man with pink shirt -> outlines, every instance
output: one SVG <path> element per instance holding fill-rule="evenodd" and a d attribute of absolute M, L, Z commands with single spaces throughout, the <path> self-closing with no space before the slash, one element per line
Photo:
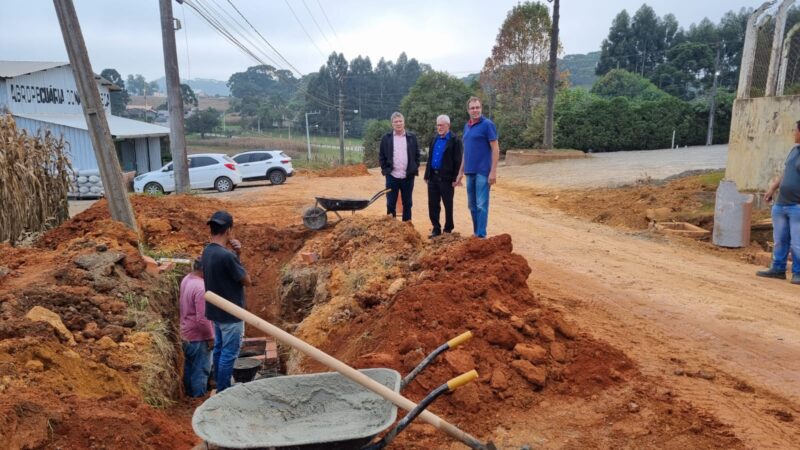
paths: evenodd
<path fill-rule="evenodd" d="M 204 297 L 205 289 L 203 275 L 202 260 L 198 256 L 193 263 L 193 270 L 181 280 L 179 306 L 182 346 L 185 358 L 184 371 L 184 385 L 186 394 L 192 397 L 201 397 L 206 394 L 209 376 L 211 372 L 211 350 L 214 340 L 213 324 L 205 316 L 205 301 Z"/>
<path fill-rule="evenodd" d="M 411 221 L 412 195 L 414 184 L 414 179 L 418 174 L 420 159 L 420 152 L 415 134 L 405 131 L 404 117 L 400 112 L 394 112 L 391 116 L 393 131 L 384 135 L 380 142 L 379 153 L 379 159 L 382 173 L 386 178 L 386 188 L 392 190 L 386 194 L 387 202 L 387 214 L 396 217 L 396 208 L 398 191 L 402 201 L 402 221 Z"/>

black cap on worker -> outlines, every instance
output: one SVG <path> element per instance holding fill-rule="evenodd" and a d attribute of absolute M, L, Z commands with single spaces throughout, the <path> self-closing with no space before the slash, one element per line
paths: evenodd
<path fill-rule="evenodd" d="M 208 226 L 214 223 L 223 227 L 228 228 L 233 227 L 233 217 L 227 211 L 222 210 L 214 212 L 211 217 L 207 222 Z"/>

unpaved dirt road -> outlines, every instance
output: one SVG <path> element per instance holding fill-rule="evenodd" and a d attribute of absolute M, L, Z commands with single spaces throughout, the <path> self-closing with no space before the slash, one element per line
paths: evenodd
<path fill-rule="evenodd" d="M 533 269 L 528 284 L 541 299 L 559 309 L 590 334 L 626 352 L 642 370 L 678 396 L 732 426 L 737 436 L 750 448 L 796 448 L 800 439 L 800 287 L 776 280 L 759 279 L 753 275 L 757 267 L 708 254 L 697 248 L 644 233 L 631 233 L 580 220 L 544 206 L 540 193 L 548 191 L 553 195 L 553 186 L 537 186 L 534 180 L 508 177 L 509 168 L 500 168 L 499 184 L 492 191 L 489 234 L 510 233 L 515 251 L 525 257 Z M 226 195 L 215 195 L 252 207 L 253 217 L 282 226 L 300 222 L 302 209 L 312 203 L 315 196 L 367 198 L 382 188 L 382 176 L 376 175 L 346 178 L 292 178 L 286 185 L 242 188 Z M 423 236 L 429 233 L 425 183 L 418 178 L 414 196 L 413 223 Z M 456 191 L 456 231 L 467 235 L 472 230 L 463 187 Z M 386 211 L 382 200 L 357 214 L 380 215 Z M 285 214 L 259 218 L 257 210 L 266 205 Z"/>

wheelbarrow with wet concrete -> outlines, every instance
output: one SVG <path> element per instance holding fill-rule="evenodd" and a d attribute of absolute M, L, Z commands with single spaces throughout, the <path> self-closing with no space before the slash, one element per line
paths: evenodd
<path fill-rule="evenodd" d="M 236 385 L 210 398 L 195 411 L 192 422 L 195 433 L 207 443 L 218 448 L 254 448 L 292 450 L 319 450 L 382 449 L 418 417 L 473 449 L 496 450 L 492 442 L 484 443 L 425 409 L 440 396 L 474 380 L 479 375 L 473 370 L 461 375 L 436 388 L 417 404 L 400 395 L 399 390 L 407 385 L 442 353 L 467 341 L 472 335 L 468 332 L 440 346 L 403 379 L 397 371 L 384 368 L 356 370 L 316 348 L 212 293 L 206 292 L 207 301 L 258 328 L 280 341 L 337 371 L 333 372 L 268 378 Z M 398 406 L 408 412 L 399 422 L 374 443 L 375 437 L 391 426 L 396 420 Z"/>
<path fill-rule="evenodd" d="M 306 227 L 315 230 L 319 230 L 325 227 L 327 223 L 327 212 L 333 212 L 342 221 L 339 211 L 349 211 L 353 214 L 358 210 L 362 210 L 366 208 L 392 189 L 385 189 L 375 194 L 369 199 L 350 199 L 323 197 L 315 197 L 315 205 L 306 209 L 303 214 L 303 222 Z"/>

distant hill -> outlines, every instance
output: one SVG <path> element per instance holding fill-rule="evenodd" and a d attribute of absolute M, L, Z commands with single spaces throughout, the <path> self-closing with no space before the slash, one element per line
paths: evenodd
<path fill-rule="evenodd" d="M 584 54 L 579 54 L 565 55 L 564 58 L 559 60 L 559 71 L 569 70 L 570 74 L 569 78 L 571 87 L 580 86 L 590 88 L 598 78 L 595 74 L 595 68 L 600 56 L 600 51 Z"/>
<path fill-rule="evenodd" d="M 225 81 L 210 79 L 191 79 L 189 80 L 181 80 L 181 82 L 189 85 L 195 93 L 199 92 L 206 96 L 229 96 L 230 92 Z M 165 77 L 162 77 L 156 80 L 162 93 L 166 91 L 166 86 Z"/>
<path fill-rule="evenodd" d="M 595 68 L 600 56 L 600 51 L 586 54 L 578 54 L 566 55 L 563 59 L 559 59 L 559 71 L 563 71 L 568 70 L 570 74 L 569 79 L 571 87 L 580 86 L 590 88 L 598 78 L 595 74 Z M 460 79 L 466 84 L 469 85 L 474 81 L 479 79 L 480 73 L 474 73 Z"/>

